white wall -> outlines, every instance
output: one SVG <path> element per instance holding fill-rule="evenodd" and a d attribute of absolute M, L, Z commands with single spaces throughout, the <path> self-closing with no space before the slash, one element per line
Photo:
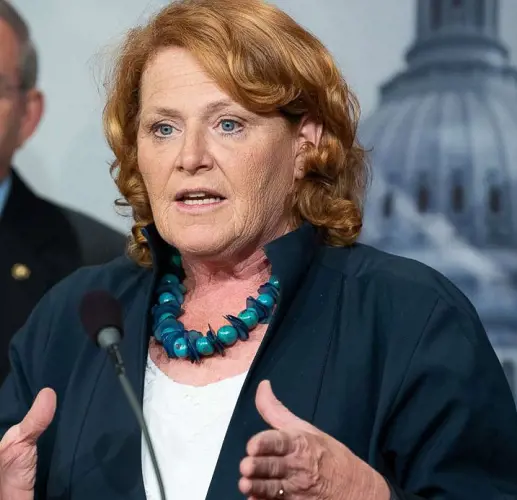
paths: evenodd
<path fill-rule="evenodd" d="M 46 196 L 95 216 L 114 227 L 125 228 L 130 222 L 116 214 L 112 204 L 117 194 L 108 172 L 108 164 L 112 157 L 102 136 L 101 113 L 103 103 L 102 82 L 103 61 L 109 60 L 107 54 L 129 27 L 144 20 L 151 12 L 166 4 L 168 0 L 12 0 L 30 24 L 40 53 L 41 65 L 40 85 L 47 97 L 47 111 L 39 131 L 18 155 L 16 162 L 22 174 L 35 189 Z M 375 105 L 378 85 L 403 64 L 403 52 L 410 42 L 414 31 L 413 21 L 415 0 L 276 0 L 276 4 L 283 8 L 322 39 L 336 57 L 345 76 L 359 96 L 366 115 Z M 517 56 L 517 0 L 502 0 L 503 37 L 512 49 L 514 62 Z"/>

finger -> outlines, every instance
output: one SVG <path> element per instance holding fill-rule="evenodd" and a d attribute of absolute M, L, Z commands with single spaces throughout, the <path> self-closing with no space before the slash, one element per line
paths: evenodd
<path fill-rule="evenodd" d="M 284 457 L 251 457 L 247 456 L 241 462 L 240 467 L 240 471 L 243 476 L 249 478 L 262 478 L 281 479 L 287 477 L 288 465 Z"/>
<path fill-rule="evenodd" d="M 295 449 L 293 438 L 284 432 L 276 430 L 268 430 L 255 435 L 249 441 L 247 445 L 247 454 L 251 456 L 284 456 L 294 451 Z"/>
<path fill-rule="evenodd" d="M 305 430 L 309 430 L 312 426 L 292 413 L 277 399 L 272 390 L 271 383 L 267 380 L 260 383 L 257 390 L 255 402 L 258 411 L 266 423 L 275 429 L 282 429 L 295 428 Z"/>
<path fill-rule="evenodd" d="M 31 408 L 19 425 L 20 438 L 29 442 L 34 443 L 49 426 L 55 414 L 57 395 L 52 389 L 46 388 L 39 392 Z"/>
<path fill-rule="evenodd" d="M 277 479 L 267 479 L 269 480 L 257 479 L 241 478 L 239 482 L 239 490 L 246 496 L 259 499 L 276 499 L 283 498 L 287 500 L 288 496 L 283 487 L 281 480 Z M 280 495 L 280 491 L 284 491 L 284 494 Z"/>

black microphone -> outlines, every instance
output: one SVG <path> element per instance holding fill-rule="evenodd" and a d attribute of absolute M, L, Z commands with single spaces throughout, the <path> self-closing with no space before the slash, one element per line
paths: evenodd
<path fill-rule="evenodd" d="M 123 335 L 122 307 L 119 301 L 106 291 L 98 290 L 87 293 L 83 298 L 80 305 L 80 318 L 87 333 L 94 343 L 107 352 L 113 363 L 119 380 L 129 403 L 134 413 L 142 432 L 149 451 L 153 467 L 157 479 L 161 500 L 166 500 L 165 491 L 158 463 L 145 420 L 138 399 L 127 378 L 124 363 L 119 348 Z"/>

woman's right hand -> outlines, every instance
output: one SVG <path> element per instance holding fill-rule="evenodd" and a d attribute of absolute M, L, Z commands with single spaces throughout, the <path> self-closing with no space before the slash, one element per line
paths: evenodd
<path fill-rule="evenodd" d="M 56 408 L 56 395 L 54 391 L 48 388 L 40 391 L 31 408 L 22 421 L 8 430 L 0 442 L 0 500 L 32 500 L 34 496 L 34 490 L 36 474 L 37 456 L 37 440 L 50 424 L 54 416 Z"/>

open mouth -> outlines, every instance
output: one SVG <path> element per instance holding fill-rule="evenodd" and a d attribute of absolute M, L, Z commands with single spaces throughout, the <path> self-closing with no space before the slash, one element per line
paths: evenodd
<path fill-rule="evenodd" d="M 202 191 L 180 191 L 176 197 L 176 201 L 190 206 L 201 205 L 207 205 L 219 203 L 225 200 L 225 198 L 217 192 L 204 190 Z"/>

